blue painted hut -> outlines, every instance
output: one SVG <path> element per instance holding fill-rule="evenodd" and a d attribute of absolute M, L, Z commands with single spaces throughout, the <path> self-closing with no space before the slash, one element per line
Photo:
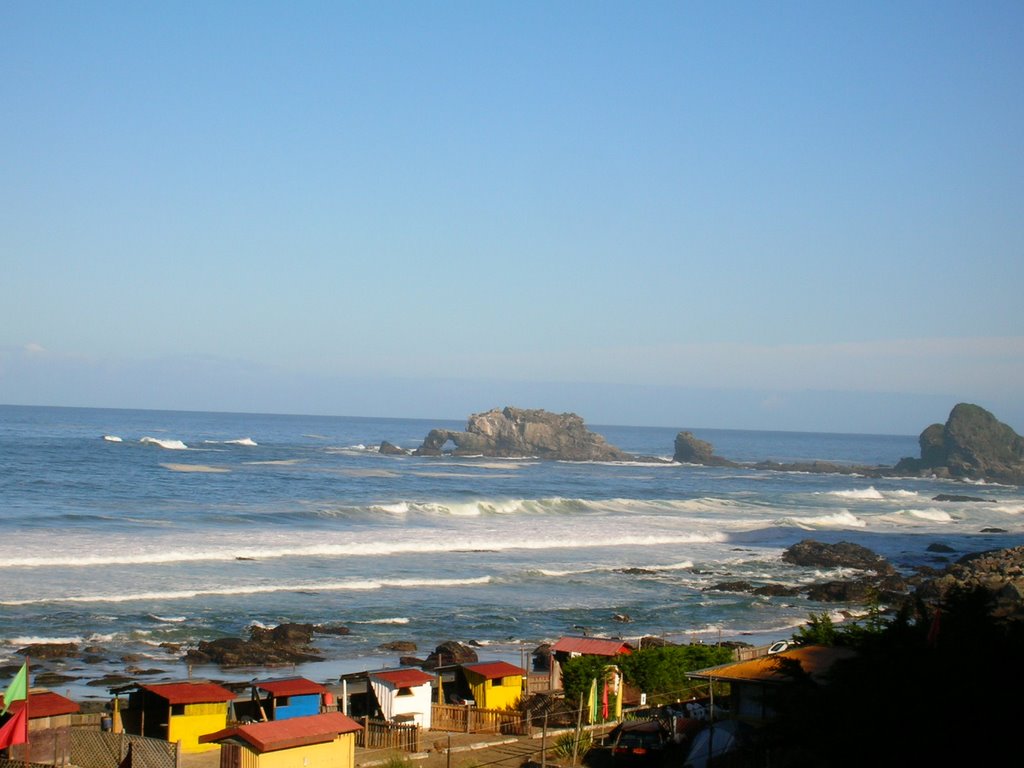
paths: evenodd
<path fill-rule="evenodd" d="M 327 687 L 302 677 L 292 677 L 253 683 L 254 696 L 262 710 L 261 719 L 277 721 L 298 717 L 321 714 L 322 708 L 327 703 L 325 699 L 330 696 Z"/>

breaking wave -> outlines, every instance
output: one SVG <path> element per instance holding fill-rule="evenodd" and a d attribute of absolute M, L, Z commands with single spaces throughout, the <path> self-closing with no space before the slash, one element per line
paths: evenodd
<path fill-rule="evenodd" d="M 143 444 L 152 445 L 168 450 L 188 450 L 188 446 L 183 442 L 179 440 L 173 440 L 161 439 L 148 436 L 143 436 L 139 442 Z"/>
<path fill-rule="evenodd" d="M 424 578 L 388 579 L 366 579 L 336 582 L 278 585 L 245 585 L 226 587 L 214 587 L 183 590 L 156 591 L 124 594 L 100 594 L 34 599 L 0 600 L 0 605 L 22 605 L 60 603 L 119 603 L 150 600 L 180 600 L 211 596 L 238 596 L 287 592 L 300 593 L 313 593 L 343 591 L 361 591 L 394 588 L 413 588 L 417 587 L 434 588 L 482 585 L 492 582 L 489 576 L 461 579 L 428 579 Z"/>

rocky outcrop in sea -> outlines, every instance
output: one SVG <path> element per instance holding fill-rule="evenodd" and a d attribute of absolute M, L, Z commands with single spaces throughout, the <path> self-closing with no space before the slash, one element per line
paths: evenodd
<path fill-rule="evenodd" d="M 438 429 L 431 430 L 420 447 L 413 454 L 421 456 L 439 456 L 444 454 L 510 458 L 537 458 L 570 461 L 630 461 L 636 458 L 606 442 L 604 437 L 587 429 L 581 417 L 572 413 L 555 414 L 544 410 L 509 407 L 471 415 L 465 431 Z M 449 442 L 455 447 L 449 449 Z"/>
<path fill-rule="evenodd" d="M 934 424 L 926 428 L 918 438 L 922 456 L 903 458 L 893 467 L 852 465 L 818 461 L 793 463 L 762 461 L 750 466 L 759 469 L 812 473 L 853 474 L 870 477 L 918 476 L 994 482 L 1018 485 L 1024 484 L 1024 438 L 980 406 L 961 402 L 953 408 L 946 424 Z M 690 432 L 679 432 L 675 441 L 674 462 L 712 466 L 741 466 L 737 462 L 715 455 L 712 444 L 695 438 Z"/>

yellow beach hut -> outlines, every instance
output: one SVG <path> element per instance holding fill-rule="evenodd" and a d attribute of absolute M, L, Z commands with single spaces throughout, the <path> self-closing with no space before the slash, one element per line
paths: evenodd
<path fill-rule="evenodd" d="M 236 699 L 236 694 L 220 685 L 208 682 L 189 681 L 185 682 L 140 685 L 129 694 L 129 708 L 121 714 L 126 732 L 181 743 L 182 752 L 201 752 L 215 750 L 218 745 L 201 743 L 199 737 L 226 727 L 229 703 Z"/>
<path fill-rule="evenodd" d="M 200 743 L 221 749 L 220 768 L 354 768 L 355 756 L 355 734 L 362 728 L 357 722 L 339 712 L 329 713 L 235 726 L 201 736 Z"/>
<path fill-rule="evenodd" d="M 492 709 L 506 709 L 514 707 L 523 693 L 523 681 L 526 671 L 519 667 L 504 661 L 493 661 L 461 665 L 471 692 L 472 697 L 478 707 Z"/>

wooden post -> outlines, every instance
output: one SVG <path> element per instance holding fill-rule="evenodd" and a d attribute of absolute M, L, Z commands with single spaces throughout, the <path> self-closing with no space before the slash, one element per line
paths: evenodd
<path fill-rule="evenodd" d="M 542 728 L 541 751 L 541 764 L 542 768 L 546 768 L 547 764 L 547 733 L 548 715 L 545 711 Z"/>

